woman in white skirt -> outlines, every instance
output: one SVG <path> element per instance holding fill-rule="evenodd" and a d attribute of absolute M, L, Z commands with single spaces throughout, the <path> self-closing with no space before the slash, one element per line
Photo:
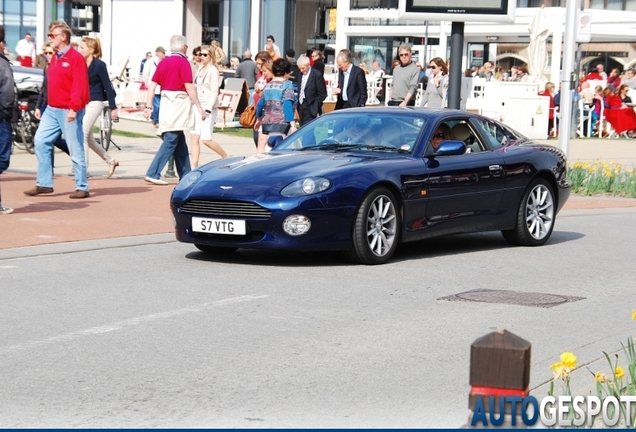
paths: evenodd
<path fill-rule="evenodd" d="M 108 74 L 106 65 L 101 59 L 102 54 L 101 45 L 99 39 L 91 37 L 84 37 L 79 45 L 79 52 L 83 55 L 86 60 L 87 65 L 91 100 L 86 107 L 83 122 L 84 141 L 86 157 L 86 166 L 88 171 L 88 153 L 86 147 L 87 146 L 100 156 L 109 166 L 108 178 L 112 177 L 116 168 L 120 164 L 117 160 L 113 158 L 104 150 L 102 146 L 96 143 L 93 133 L 93 127 L 100 115 L 103 109 L 103 102 L 107 100 L 114 121 L 118 119 L 118 113 L 117 106 L 115 102 L 115 93 Z"/>
<path fill-rule="evenodd" d="M 214 51 L 210 45 L 203 45 L 200 52 L 201 56 L 201 60 L 200 67 L 194 78 L 194 83 L 199 101 L 207 115 L 205 119 L 201 119 L 200 115 L 195 115 L 195 125 L 191 133 L 191 164 L 193 169 L 199 166 L 200 146 L 199 142 L 202 141 L 208 147 L 224 158 L 228 156 L 227 154 L 219 144 L 212 140 L 213 129 L 217 114 L 220 77 L 219 72 L 215 65 Z"/>

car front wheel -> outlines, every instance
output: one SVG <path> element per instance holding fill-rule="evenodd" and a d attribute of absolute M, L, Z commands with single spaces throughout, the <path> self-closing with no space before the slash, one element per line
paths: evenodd
<path fill-rule="evenodd" d="M 530 246 L 536 246 L 543 245 L 550 237 L 553 230 L 555 219 L 555 199 L 553 190 L 549 183 L 544 179 L 539 178 L 533 181 L 528 187 L 521 200 L 517 215 L 516 225 L 514 229 L 502 231 L 504 238 L 510 243 L 515 245 Z"/>
<path fill-rule="evenodd" d="M 347 257 L 352 261 L 370 265 L 383 264 L 390 260 L 396 250 L 399 238 L 400 214 L 396 199 L 391 191 L 384 187 L 378 187 L 367 194 L 358 210 L 354 224 L 352 235 L 352 248 L 347 253 Z"/>

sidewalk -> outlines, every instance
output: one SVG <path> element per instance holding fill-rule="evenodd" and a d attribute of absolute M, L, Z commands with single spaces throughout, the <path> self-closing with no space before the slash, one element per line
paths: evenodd
<path fill-rule="evenodd" d="M 150 122 L 141 121 L 141 113 L 131 113 L 114 125 L 114 129 L 152 136 L 148 138 L 131 138 L 114 135 L 112 140 L 120 147 L 121 151 L 111 145 L 109 153 L 121 162 L 112 179 L 105 179 L 109 167 L 93 153 L 89 153 L 89 177 L 90 198 L 82 200 L 71 200 L 67 197 L 74 189 L 74 179 L 70 175 L 71 161 L 64 153 L 56 152 L 54 194 L 29 198 L 21 192 L 34 186 L 37 167 L 36 157 L 18 149 L 12 156 L 10 169 L 2 175 L 2 202 L 16 209 L 12 215 L 0 216 L 0 249 L 24 247 L 46 244 L 165 233 L 172 232 L 172 217 L 169 210 L 169 200 L 173 187 L 178 183 L 177 179 L 165 179 L 171 184 L 163 187 L 146 184 L 142 179 L 161 142 L 160 137 L 152 137 L 157 131 Z M 570 141 L 570 162 L 602 160 L 622 163 L 628 167 L 636 166 L 636 140 L 618 139 L 598 139 L 582 140 Z M 636 199 L 571 196 L 564 209 L 585 209 L 627 207 L 636 207 Z M 254 154 L 255 148 L 252 139 L 218 133 L 213 136 L 230 155 L 243 155 Z M 217 155 L 203 145 L 201 151 L 201 164 L 217 159 Z M 544 141 L 552 145 L 559 145 L 557 140 Z"/>

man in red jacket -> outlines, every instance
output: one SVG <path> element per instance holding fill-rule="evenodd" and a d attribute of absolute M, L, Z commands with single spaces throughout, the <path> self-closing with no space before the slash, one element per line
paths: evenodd
<path fill-rule="evenodd" d="M 62 133 L 65 137 L 73 164 L 75 180 L 75 191 L 69 197 L 73 199 L 80 199 L 89 197 L 83 139 L 82 121 L 84 116 L 85 107 L 90 100 L 87 66 L 84 57 L 70 45 L 71 29 L 64 21 L 54 21 L 50 24 L 48 37 L 51 47 L 56 51 L 51 60 L 47 74 L 48 105 L 42 116 L 38 129 L 34 138 L 35 150 L 38 161 L 36 187 L 23 192 L 28 196 L 53 193 L 53 179 L 51 161 L 51 154 L 53 150 L 53 144 Z"/>

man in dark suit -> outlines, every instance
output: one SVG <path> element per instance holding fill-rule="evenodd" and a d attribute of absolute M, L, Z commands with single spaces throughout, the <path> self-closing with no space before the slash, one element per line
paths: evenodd
<path fill-rule="evenodd" d="M 299 102 L 298 109 L 301 127 L 321 114 L 323 102 L 327 96 L 327 91 L 323 75 L 318 71 L 312 68 L 309 60 L 304 54 L 298 58 L 297 63 L 300 73 L 297 79 L 298 93 L 298 98 Z"/>
<path fill-rule="evenodd" d="M 339 75 L 338 88 L 334 89 L 333 93 L 337 95 L 336 110 L 355 107 L 364 107 L 367 100 L 367 84 L 364 71 L 351 63 L 351 57 L 349 52 L 343 50 L 337 55 L 336 62 L 340 71 Z"/>

